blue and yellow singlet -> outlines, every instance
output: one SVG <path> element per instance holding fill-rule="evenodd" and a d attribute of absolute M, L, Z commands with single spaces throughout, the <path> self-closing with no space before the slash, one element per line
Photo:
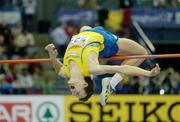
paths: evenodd
<path fill-rule="evenodd" d="M 102 27 L 96 27 L 86 31 L 81 32 L 77 35 L 73 36 L 66 50 L 66 52 L 64 56 L 64 62 L 63 60 L 64 65 L 64 69 L 67 76 L 68 77 L 70 77 L 69 65 L 69 61 L 72 60 L 76 62 L 84 76 L 90 76 L 90 74 L 88 70 L 88 62 L 87 57 L 88 59 L 88 53 L 92 51 L 96 52 L 99 56 L 100 57 L 109 57 L 115 55 L 118 51 L 118 47 L 116 43 L 118 38 L 118 37 L 109 32 L 105 31 Z"/>

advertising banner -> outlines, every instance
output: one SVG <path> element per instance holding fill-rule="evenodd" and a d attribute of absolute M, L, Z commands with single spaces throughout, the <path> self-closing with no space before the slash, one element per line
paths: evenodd
<path fill-rule="evenodd" d="M 133 8 L 132 10 L 131 8 L 132 17 L 132 21 L 136 21 L 137 22 L 144 27 L 153 28 L 163 28 L 161 27 L 168 28 L 179 28 L 180 26 L 180 9 L 173 9 L 157 8 Z"/>
<path fill-rule="evenodd" d="M 15 96 L 8 95 L 10 96 L 0 96 L 0 122 L 64 122 L 64 103 L 63 96 L 58 96 L 48 95 L 44 96 L 42 95 L 28 96 L 23 95 Z"/>
<path fill-rule="evenodd" d="M 131 9 L 132 21 L 138 22 L 142 27 L 153 28 L 179 28 L 180 26 L 180 9 L 176 9 L 160 8 L 133 8 Z M 79 24 L 83 23 L 81 24 L 95 25 L 95 24 L 98 19 L 97 20 L 98 15 L 96 14 L 98 14 L 97 10 L 91 9 L 60 9 L 57 14 L 57 20 L 60 21 L 65 21 L 72 20 Z M 121 10 L 109 10 L 110 16 L 107 18 L 113 21 L 113 24 L 119 22 L 123 16 L 122 17 L 122 12 L 118 12 Z M 115 20 L 114 18 L 115 16 Z"/>
<path fill-rule="evenodd" d="M 97 16 L 97 11 L 92 9 L 60 9 L 57 14 L 57 21 L 60 22 L 74 21 L 77 25 L 83 24 L 90 25 L 94 25 L 95 20 L 96 22 Z"/>
<path fill-rule="evenodd" d="M 100 101 L 99 96 L 95 96 L 91 98 L 89 102 L 86 103 L 80 102 L 74 97 L 69 96 L 65 97 L 65 122 L 180 122 L 180 96 L 167 96 L 141 95 L 113 95 L 115 96 L 111 96 L 107 105 L 103 107 L 100 105 Z"/>
<path fill-rule="evenodd" d="M 73 96 L 44 95 L 24 96 L 26 95 L 14 96 L 8 95 L 10 96 L 0 96 L 0 122 L 180 122 L 180 115 L 179 117 L 180 109 L 180 95 L 166 95 L 162 96 L 158 95 L 112 95 L 109 99 L 109 101 L 106 106 L 101 106 L 99 96 L 94 96 L 87 102 L 79 102 L 78 99 Z"/>

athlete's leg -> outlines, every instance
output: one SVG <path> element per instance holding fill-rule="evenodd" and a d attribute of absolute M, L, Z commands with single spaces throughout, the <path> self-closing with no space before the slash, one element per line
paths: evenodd
<path fill-rule="evenodd" d="M 117 44 L 119 48 L 119 50 L 117 54 L 120 55 L 143 55 L 147 54 L 147 50 L 142 46 L 136 42 L 130 39 L 124 38 L 120 38 L 119 40 L 118 38 Z M 138 66 L 145 60 L 143 59 L 129 59 L 125 60 L 121 63 L 124 64 L 129 65 Z"/>
<path fill-rule="evenodd" d="M 147 54 L 147 53 L 146 49 L 137 43 L 132 40 L 124 38 L 120 38 L 122 39 L 118 39 L 117 43 L 119 48 L 119 50 L 117 54 L 118 55 L 143 55 Z M 101 104 L 104 105 L 106 104 L 108 97 L 112 94 L 114 90 L 116 85 L 120 82 L 121 82 L 123 75 L 124 74 L 120 74 L 116 73 L 117 74 L 114 74 L 112 78 L 104 78 L 102 82 L 102 86 L 101 99 Z M 124 64 L 129 65 L 138 66 L 145 60 L 143 59 L 127 59 L 129 60 L 125 60 L 121 63 Z"/>
<path fill-rule="evenodd" d="M 124 38 L 119 38 L 117 42 L 118 48 L 119 46 L 119 50 L 117 54 L 118 55 L 145 55 L 147 54 L 147 50 L 142 46 L 136 42 L 130 39 Z M 145 60 L 143 59 L 126 59 L 128 60 L 124 60 L 122 63 L 122 64 L 127 65 L 138 66 Z M 123 79 L 118 77 L 122 77 L 123 74 L 119 74 L 117 73 L 112 77 L 111 82 L 118 82 L 115 80 Z"/>
<path fill-rule="evenodd" d="M 117 44 L 119 48 L 119 50 L 117 54 L 118 55 L 143 55 L 147 54 L 147 52 L 145 48 L 136 42 L 132 40 L 125 38 L 120 38 L 119 40 L 118 38 Z M 124 60 L 122 63 L 122 64 L 127 65 L 139 66 L 144 60 L 145 59 L 126 59 L 128 60 Z M 114 81 L 118 80 L 122 78 L 118 78 L 122 76 L 122 74 L 119 74 L 118 76 L 117 72 L 112 78 L 112 82 L 116 82 Z"/>

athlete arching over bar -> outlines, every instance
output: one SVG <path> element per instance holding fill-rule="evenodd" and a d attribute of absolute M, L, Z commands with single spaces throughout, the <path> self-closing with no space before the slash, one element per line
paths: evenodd
<path fill-rule="evenodd" d="M 57 51 L 54 45 L 52 44 L 47 45 L 45 49 L 48 50 L 51 61 L 55 70 L 58 75 L 69 78 L 68 85 L 70 86 L 70 90 L 73 95 L 79 98 L 79 100 L 84 101 L 88 100 L 92 95 L 94 90 L 93 86 L 93 82 L 90 76 L 93 75 L 99 75 L 109 73 L 111 73 L 115 75 L 110 79 L 105 78 L 102 82 L 101 102 L 102 106 L 106 104 L 108 97 L 114 90 L 116 85 L 123 79 L 123 75 L 132 76 L 141 76 L 141 75 L 149 77 L 155 76 L 160 73 L 160 69 L 158 65 L 151 70 L 150 71 L 142 69 L 138 67 L 145 59 L 132 59 L 124 60 L 121 65 L 103 65 L 99 64 L 98 57 L 110 57 L 114 55 L 142 55 L 147 54 L 146 49 L 137 43 L 129 39 L 125 38 L 119 38 L 111 33 L 105 30 L 101 26 L 92 28 L 88 26 L 81 27 L 81 29 L 79 34 L 73 36 L 68 46 L 65 54 L 63 63 L 59 61 L 56 57 L 57 57 Z"/>

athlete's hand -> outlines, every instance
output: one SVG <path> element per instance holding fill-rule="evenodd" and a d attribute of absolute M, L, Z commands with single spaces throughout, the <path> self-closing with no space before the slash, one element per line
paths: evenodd
<path fill-rule="evenodd" d="M 45 48 L 45 50 L 47 50 L 49 54 L 49 56 L 51 59 L 55 59 L 57 56 L 57 51 L 54 45 L 55 44 L 48 44 Z"/>
<path fill-rule="evenodd" d="M 153 68 L 150 72 L 150 76 L 155 76 L 159 74 L 160 72 L 160 68 L 158 64 L 155 65 L 157 66 Z"/>

